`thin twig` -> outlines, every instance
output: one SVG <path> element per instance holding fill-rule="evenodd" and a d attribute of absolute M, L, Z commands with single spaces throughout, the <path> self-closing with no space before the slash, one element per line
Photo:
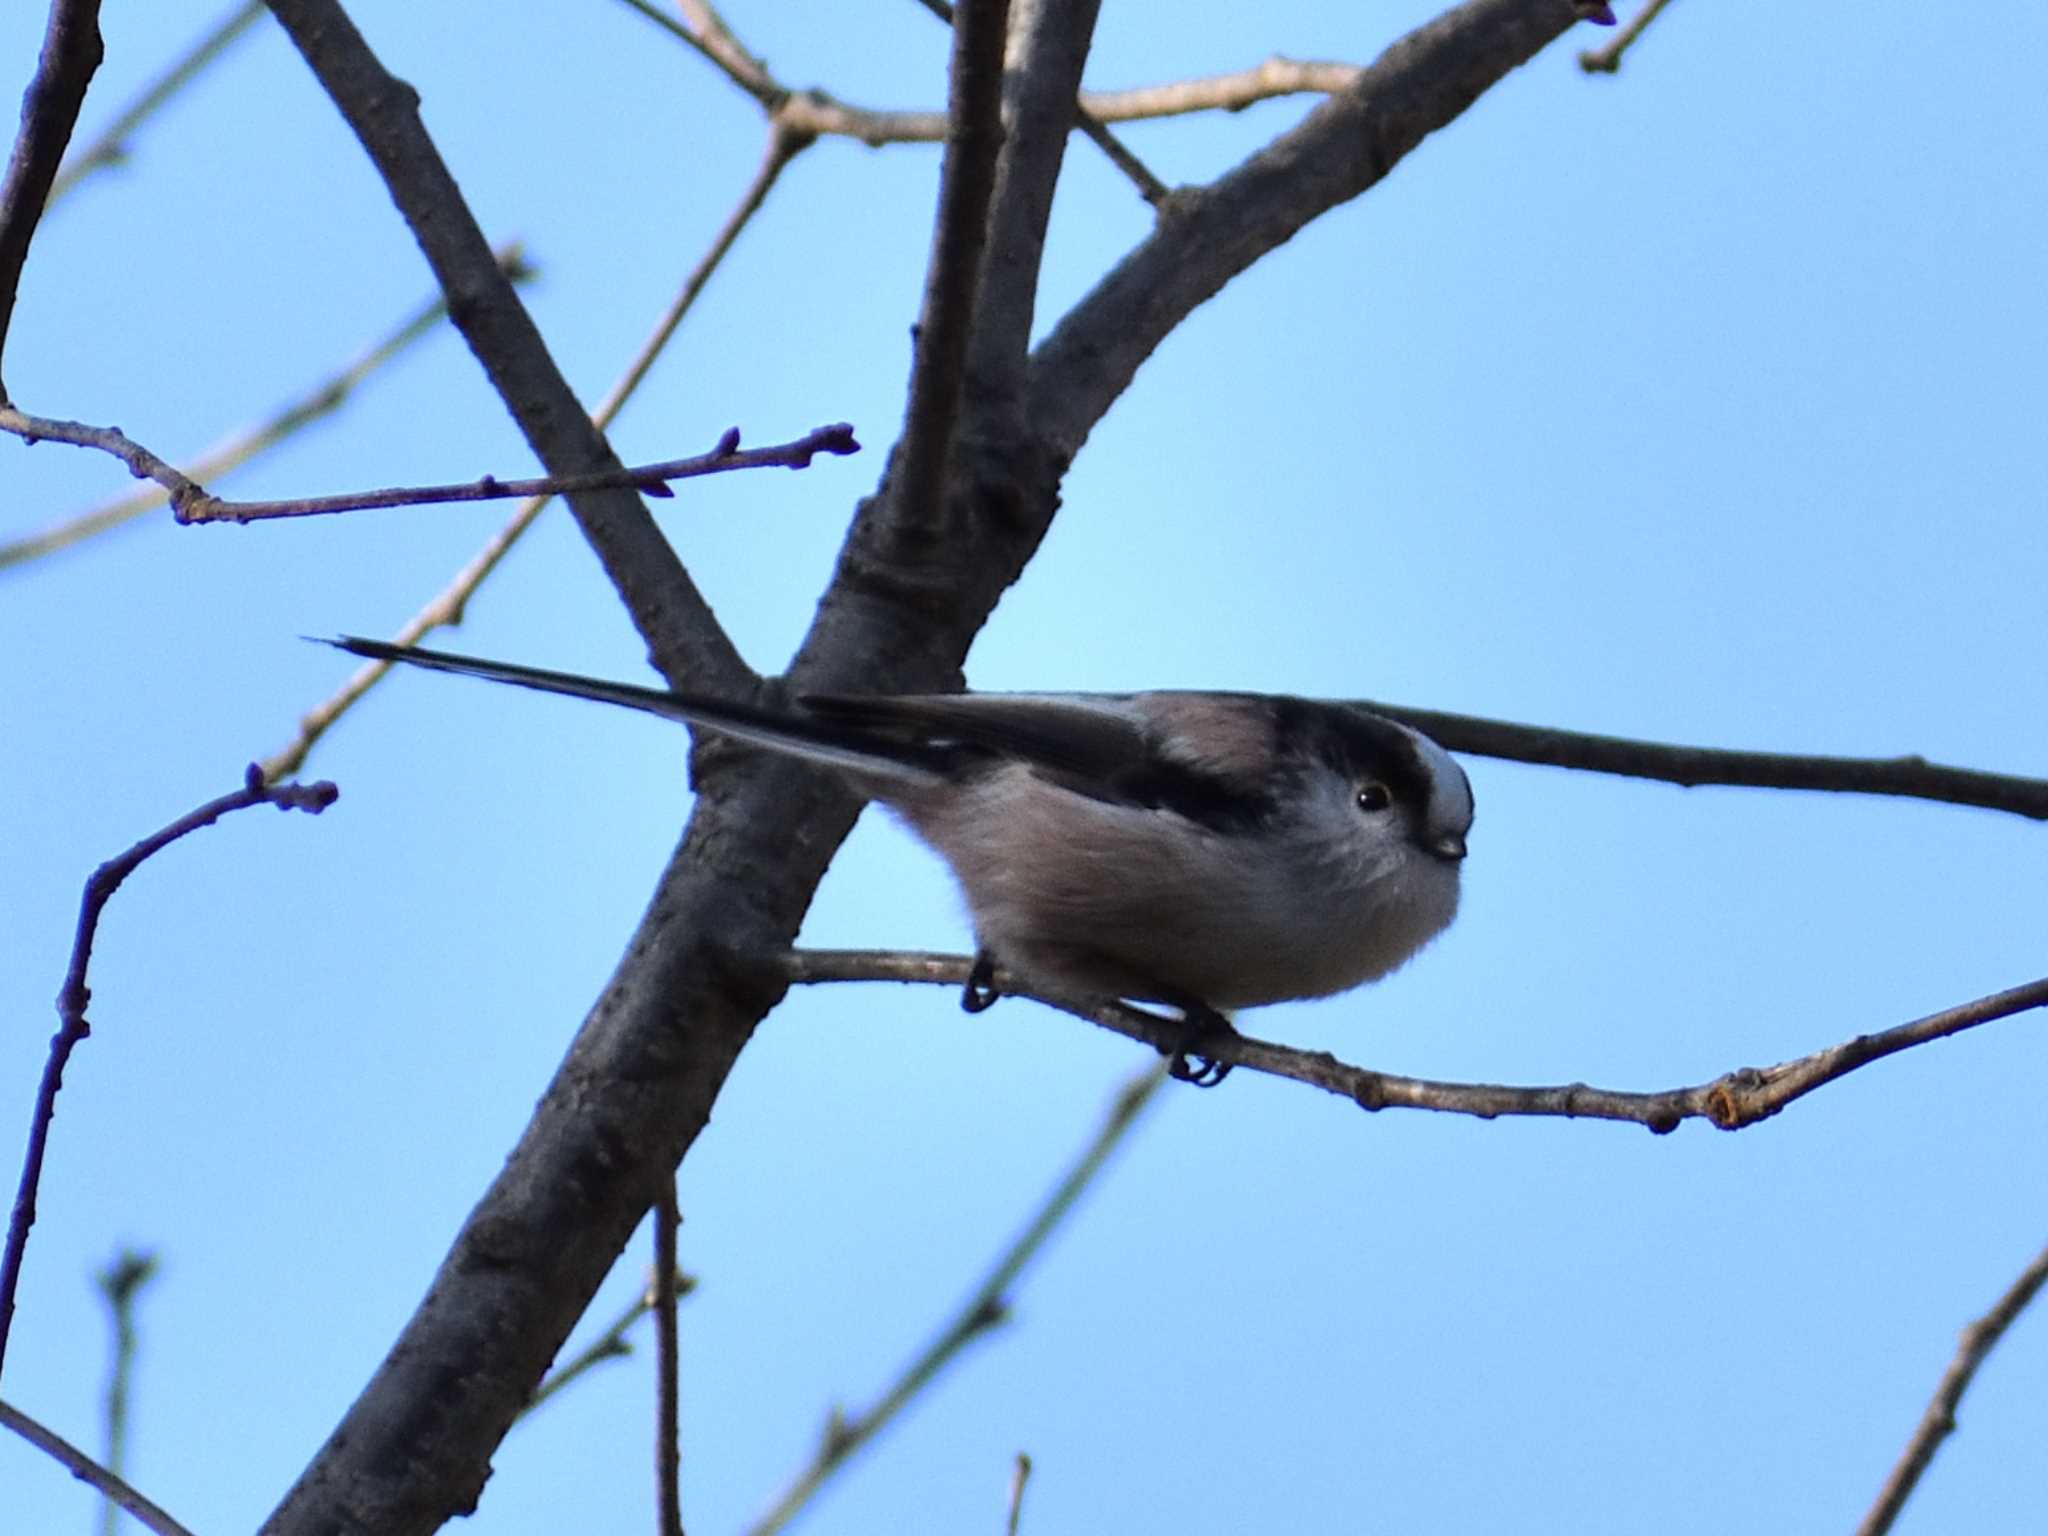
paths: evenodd
<path fill-rule="evenodd" d="M 729 429 L 709 453 L 639 466 L 517 480 L 502 480 L 488 475 L 472 482 L 384 489 L 297 499 L 236 502 L 211 496 L 203 487 L 116 429 L 28 416 L 11 407 L 0 407 L 0 427 L 32 443 L 51 439 L 99 449 L 124 459 L 139 476 L 148 476 L 168 491 L 176 519 L 186 525 L 231 522 L 238 524 L 382 508 L 558 495 L 613 489 L 634 489 L 654 496 L 672 496 L 668 482 L 736 470 L 769 467 L 807 469 L 818 454 L 849 455 L 860 449 L 849 423 L 821 426 L 790 442 L 754 449 L 740 449 L 738 428 Z"/>
<path fill-rule="evenodd" d="M 655 1451 L 657 1481 L 657 1536 L 683 1536 L 680 1494 L 679 1348 L 676 1287 L 678 1207 L 673 1178 L 665 1181 L 652 1209 L 654 1261 L 652 1295 L 656 1342 L 656 1386 Z"/>
<path fill-rule="evenodd" d="M 534 1412 L 548 1400 L 593 1368 L 610 1360 L 628 1358 L 634 1351 L 627 1335 L 635 1324 L 654 1309 L 654 1281 L 651 1276 L 648 1285 L 605 1329 L 575 1355 L 558 1366 L 535 1389 L 521 1413 L 522 1418 Z M 671 1278 L 677 1299 L 691 1294 L 697 1283 L 694 1277 L 678 1271 Z"/>
<path fill-rule="evenodd" d="M 370 375 L 433 331 L 447 314 L 445 298 L 436 295 L 374 346 L 256 426 L 234 434 L 194 458 L 185 474 L 190 481 L 206 483 L 233 471 L 305 427 L 338 410 Z M 10 543 L 0 544 L 0 570 L 50 554 L 118 526 L 167 503 L 171 493 L 154 484 Z M 515 242 L 499 249 L 501 263 L 514 283 L 527 282 L 535 274 Z"/>
<path fill-rule="evenodd" d="M 598 430 L 606 431 L 646 377 L 702 291 L 791 160 L 812 141 L 772 124 L 762 160 L 748 187 L 628 367 L 591 415 Z M 467 603 L 552 499 L 538 496 L 526 501 L 439 593 L 412 616 L 393 638 L 399 644 L 413 644 L 440 627 L 460 624 Z M 266 776 L 274 782 L 297 772 L 325 732 L 388 673 L 391 664 L 375 663 L 358 670 L 340 689 L 302 716 L 293 739 L 262 761 Z"/>
<path fill-rule="evenodd" d="M 0 1401 L 0 1427 L 7 1427 L 63 1465 L 73 1476 L 102 1492 L 157 1536 L 192 1536 L 191 1532 L 171 1515 L 119 1477 L 36 1420 L 4 1401 Z"/>
<path fill-rule="evenodd" d="M 1719 749 L 1645 741 L 1361 700 L 1359 706 L 1410 724 L 1453 750 L 1514 761 L 1662 781 L 1690 787 L 1717 785 L 1853 793 L 1923 799 L 2002 811 L 2037 820 L 2048 820 L 2048 780 L 1936 764 L 1916 755 L 1876 759 Z"/>
<path fill-rule="evenodd" d="M 1671 0 L 1648 0 L 1642 9 L 1608 44 L 1599 49 L 1582 51 L 1578 56 L 1580 67 L 1587 73 L 1618 73 L 1624 54 Z"/>
<path fill-rule="evenodd" d="M 106 1440 L 105 1465 L 115 1476 L 125 1476 L 132 1369 L 137 1346 L 137 1333 L 134 1320 L 136 1297 L 157 1271 L 157 1258 L 151 1253 L 123 1248 L 112 1264 L 95 1279 L 108 1308 L 113 1329 L 113 1349 L 103 1407 Z M 101 1513 L 101 1536 L 115 1536 L 119 1519 L 119 1505 L 110 1497 L 103 1499 Z"/>
<path fill-rule="evenodd" d="M 1275 55 L 1250 69 L 1125 90 L 1083 92 L 1080 101 L 1089 114 L 1105 122 L 1119 122 L 1162 118 L 1208 111 L 1240 112 L 1259 102 L 1295 94 L 1332 94 L 1349 88 L 1363 72 L 1361 65 L 1332 61 L 1306 61 Z"/>
<path fill-rule="evenodd" d="M 766 64 L 743 45 L 709 0 L 677 0 L 678 6 L 693 29 L 702 50 L 738 83 L 771 108 L 777 95 L 785 94 L 769 73 Z"/>
<path fill-rule="evenodd" d="M 4 353 L 23 270 L 36 229 L 48 205 L 54 180 L 77 120 L 87 88 L 105 54 L 98 24 L 99 0 L 52 0 L 38 66 L 23 96 L 19 129 L 0 191 L 0 355 Z M 9 399 L 4 383 L 0 383 L 0 404 Z"/>
<path fill-rule="evenodd" d="M 1662 1135 L 1689 1118 L 1705 1119 L 1723 1130 L 1741 1129 L 1775 1114 L 1797 1099 L 1880 1058 L 2005 1017 L 2048 1006 L 2048 977 L 1765 1068 L 1739 1068 L 1698 1086 L 1651 1092 L 1618 1091 L 1576 1084 L 1534 1087 L 1445 1082 L 1383 1073 L 1345 1063 L 1327 1053 L 1303 1051 L 1241 1034 L 1202 1042 L 1201 1054 L 1217 1062 L 1290 1078 L 1352 1100 L 1365 1109 L 1412 1108 L 1493 1118 L 1507 1116 L 1590 1118 L 1638 1123 Z M 917 952 L 795 950 L 782 956 L 780 971 L 793 984 L 869 979 L 963 987 L 974 964 L 969 957 Z M 1168 1053 L 1186 1050 L 1186 1023 L 1118 1003 L 1060 993 L 999 973 L 996 986 L 1005 994 L 1027 996 Z"/>
<path fill-rule="evenodd" d="M 1859 1526 L 1857 1536 L 1882 1536 L 1890 1530 L 1942 1442 L 1957 1429 L 1955 1413 L 1974 1376 L 2009 1328 L 2048 1281 L 2048 1248 L 2041 1250 L 1989 1312 L 1963 1329 L 1958 1347 L 1912 1437 L 1892 1471 L 1871 1510 Z"/>
<path fill-rule="evenodd" d="M 86 881 L 69 965 L 56 1002 L 61 1025 L 53 1038 L 33 1111 L 28 1147 L 0 1264 L 0 1361 L 4 1361 L 27 1238 L 35 1218 L 38 1187 L 62 1076 L 73 1050 L 91 1033 L 86 1011 L 91 996 L 86 979 L 98 923 L 109 898 L 141 864 L 173 842 L 235 811 L 262 804 L 317 814 L 334 802 L 340 791 L 330 782 L 266 785 L 260 767 L 250 765 L 242 788 L 198 807 L 98 867 Z"/>
<path fill-rule="evenodd" d="M 950 69 L 950 130 L 941 171 L 938 204 L 914 352 L 904 428 L 890 480 L 898 527 L 930 533 L 942 526 L 944 491 L 958 420 L 974 313 L 982 279 L 998 160 L 1003 144 L 1003 74 L 1009 0 L 963 0 L 955 19 Z"/>
<path fill-rule="evenodd" d="M 1019 1536 L 1023 1496 L 1033 1468 L 1032 1460 L 1027 1453 L 1019 1452 L 1015 1458 L 1010 1486 L 1006 1526 L 1007 1536 Z"/>
<path fill-rule="evenodd" d="M 93 141 L 64 160 L 57 174 L 48 200 L 53 205 L 93 172 L 119 164 L 128 159 L 128 140 L 143 122 L 190 82 L 265 13 L 261 0 L 247 0 L 227 15 L 136 96 Z"/>
<path fill-rule="evenodd" d="M 1166 1079 L 1164 1066 L 1153 1066 L 1131 1077 L 1121 1086 L 1090 1142 L 965 1303 L 871 1408 L 849 1419 L 834 1411 L 811 1463 L 800 1472 L 761 1520 L 750 1528 L 749 1536 L 769 1536 L 783 1529 L 839 1468 L 870 1441 L 971 1342 L 1007 1319 L 1007 1292 L 1086 1191 Z M 797 959 L 820 952 L 799 952 Z"/>

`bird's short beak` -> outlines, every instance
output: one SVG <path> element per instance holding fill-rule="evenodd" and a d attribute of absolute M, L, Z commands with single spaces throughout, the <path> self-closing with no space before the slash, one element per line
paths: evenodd
<path fill-rule="evenodd" d="M 1453 862 L 1464 860 L 1468 851 L 1463 835 L 1451 834 L 1436 839 L 1428 845 L 1429 851 L 1441 859 Z"/>

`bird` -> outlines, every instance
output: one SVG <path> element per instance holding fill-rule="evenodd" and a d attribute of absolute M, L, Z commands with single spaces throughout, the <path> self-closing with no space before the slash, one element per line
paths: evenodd
<path fill-rule="evenodd" d="M 1355 704 L 1246 692 L 803 694 L 782 705 L 719 699 L 346 635 L 326 642 L 359 657 L 452 673 L 644 711 L 818 764 L 895 813 L 951 867 L 977 935 L 977 957 L 961 1001 L 977 1013 L 997 999 L 996 971 L 1051 989 L 1174 1008 L 1186 1028 L 1185 1048 L 1168 1052 L 1175 1076 L 1212 1086 L 1231 1068 L 1196 1047 L 1235 1034 L 1228 1015 L 1243 1008 L 1338 994 L 1392 973 L 1447 927 L 1456 914 L 1474 804 L 1468 776 L 1446 749 L 1418 730 Z"/>

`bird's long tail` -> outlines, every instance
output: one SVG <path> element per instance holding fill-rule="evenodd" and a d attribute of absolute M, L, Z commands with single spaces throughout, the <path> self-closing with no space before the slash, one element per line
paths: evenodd
<path fill-rule="evenodd" d="M 942 773 L 942 764 L 931 745 L 841 723 L 820 720 L 796 710 L 783 711 L 752 705 L 346 635 L 324 642 L 365 659 L 401 663 L 625 707 L 710 729 L 756 744 L 845 770 L 869 784 L 906 781 L 929 782 Z"/>

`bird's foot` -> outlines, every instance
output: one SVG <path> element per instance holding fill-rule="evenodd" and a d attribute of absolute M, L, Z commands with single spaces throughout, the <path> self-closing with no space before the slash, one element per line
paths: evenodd
<path fill-rule="evenodd" d="M 1234 1064 L 1213 1054 L 1218 1044 L 1242 1038 L 1226 1016 L 1206 1005 L 1198 1003 L 1176 1003 L 1182 1010 L 1181 1031 L 1173 1047 L 1161 1051 L 1169 1058 L 1168 1073 L 1175 1079 L 1205 1088 L 1219 1085 L 1231 1072 Z"/>
<path fill-rule="evenodd" d="M 961 1006 L 968 1014 L 980 1014 L 993 1005 L 1003 995 L 995 983 L 995 963 L 991 955 L 984 951 L 977 954 L 962 991 Z"/>

